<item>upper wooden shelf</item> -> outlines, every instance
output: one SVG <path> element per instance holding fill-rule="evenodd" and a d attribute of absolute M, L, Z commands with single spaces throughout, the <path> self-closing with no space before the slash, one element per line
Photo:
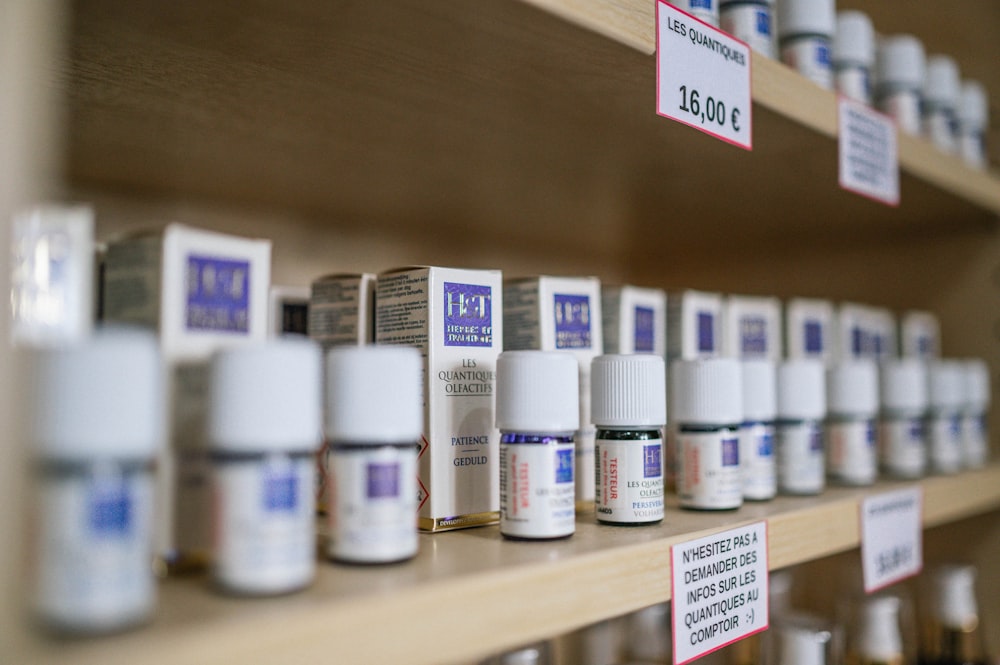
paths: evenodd
<path fill-rule="evenodd" d="M 244 599 L 213 595 L 204 579 L 170 579 L 162 585 L 160 609 L 153 625 L 120 636 L 77 642 L 32 642 L 18 662 L 56 662 L 68 664 L 161 663 L 321 662 L 332 658 L 338 663 L 402 663 L 434 665 L 467 661 L 538 639 L 547 638 L 670 598 L 669 551 L 672 545 L 738 525 L 768 520 L 769 565 L 776 569 L 846 551 L 859 545 L 859 500 L 868 495 L 910 485 L 884 482 L 866 490 L 837 488 L 813 498 L 780 498 L 764 504 L 748 504 L 735 513 L 682 512 L 673 500 L 662 525 L 639 528 L 601 526 L 591 517 L 578 517 L 577 533 L 567 541 L 529 543 L 504 541 L 495 527 L 421 536 L 421 551 L 413 562 L 389 567 L 352 567 L 321 564 L 317 581 L 307 592 L 282 598 Z M 1000 508 L 1000 464 L 985 470 L 923 480 L 925 526 L 931 527 Z"/>

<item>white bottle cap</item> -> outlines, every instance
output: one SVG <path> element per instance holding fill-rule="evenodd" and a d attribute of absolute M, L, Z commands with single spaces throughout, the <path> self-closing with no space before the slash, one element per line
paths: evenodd
<path fill-rule="evenodd" d="M 858 655 L 866 662 L 898 662 L 903 654 L 899 615 L 900 605 L 899 598 L 891 595 L 882 595 L 868 598 L 863 603 L 859 625 L 859 634 L 857 647 Z"/>
<path fill-rule="evenodd" d="M 834 64 L 858 65 L 869 68 L 873 67 L 875 60 L 875 35 L 873 26 L 867 14 L 859 11 L 842 11 L 837 14 L 836 31 L 832 46 L 832 55 Z"/>
<path fill-rule="evenodd" d="M 864 417 L 875 417 L 878 412 L 879 397 L 878 374 L 876 363 L 871 360 L 860 359 L 844 361 L 831 367 L 827 372 L 827 410 L 829 414 Z"/>
<path fill-rule="evenodd" d="M 591 371 L 592 407 L 592 420 L 595 425 L 602 427 L 628 428 L 633 426 L 646 427 L 661 427 L 666 424 L 665 367 L 664 360 L 658 356 L 645 354 L 637 355 L 609 355 L 593 358 Z"/>
<path fill-rule="evenodd" d="M 986 362 L 981 359 L 972 359 L 963 362 L 966 408 L 974 412 L 983 412 L 989 407 L 991 400 L 990 371 Z"/>
<path fill-rule="evenodd" d="M 927 59 L 924 92 L 924 97 L 927 101 L 939 104 L 947 108 L 955 109 L 958 105 L 960 92 L 960 79 L 958 67 L 953 58 L 943 55 L 932 55 Z"/>
<path fill-rule="evenodd" d="M 540 433 L 572 432 L 579 429 L 579 363 L 571 353 L 531 350 L 502 352 L 498 357 L 496 375 L 496 423 L 498 428 L 505 431 Z"/>
<path fill-rule="evenodd" d="M 964 396 L 964 379 L 961 366 L 958 362 L 951 360 L 940 360 L 929 363 L 928 380 L 929 407 L 933 409 L 946 410 L 957 410 L 963 408 Z"/>
<path fill-rule="evenodd" d="M 346 346 L 332 349 L 327 355 L 327 383 L 325 417 L 325 432 L 330 441 L 363 444 L 409 443 L 418 441 L 423 433 L 422 359 L 417 349 L 400 346 Z"/>
<path fill-rule="evenodd" d="M 960 121 L 969 128 L 978 131 L 983 131 L 987 128 L 989 114 L 987 94 L 985 88 L 976 80 L 965 80 L 961 86 L 960 101 L 958 107 L 958 113 Z"/>
<path fill-rule="evenodd" d="M 883 410 L 896 410 L 925 411 L 928 405 L 927 364 L 918 358 L 887 359 L 882 364 L 880 370 L 880 400 Z"/>
<path fill-rule="evenodd" d="M 539 665 L 542 661 L 542 650 L 537 647 L 528 647 L 503 654 L 499 659 L 499 665 Z"/>
<path fill-rule="evenodd" d="M 30 406 L 32 432 L 41 456 L 65 460 L 85 461 L 98 456 L 151 458 L 165 439 L 165 405 L 162 367 L 155 336 L 147 331 L 104 328 L 75 344 L 39 351 L 35 358 L 35 394 Z"/>
<path fill-rule="evenodd" d="M 836 23 L 835 4 L 834 0 L 784 0 L 777 4 L 777 19 L 778 29 L 782 38 L 800 35 L 820 35 L 830 37 L 834 35 Z"/>
<path fill-rule="evenodd" d="M 883 38 L 879 45 L 877 63 L 877 79 L 880 86 L 900 86 L 912 89 L 922 90 L 925 76 L 925 57 L 922 42 L 912 35 L 896 35 Z"/>
<path fill-rule="evenodd" d="M 671 654 L 670 602 L 650 606 L 634 612 L 627 617 L 627 636 L 628 654 L 631 659 L 647 662 L 668 662 Z"/>
<path fill-rule="evenodd" d="M 321 438 L 321 351 L 316 343 L 304 338 L 284 337 L 218 351 L 211 360 L 207 433 L 210 446 L 215 449 L 238 452 L 295 452 L 316 449 Z"/>
<path fill-rule="evenodd" d="M 976 571 L 972 565 L 950 565 L 941 567 L 936 573 L 935 580 L 937 595 L 936 608 L 939 620 L 945 628 L 968 630 L 974 627 L 978 621 L 978 609 L 975 593 L 975 583 Z"/>
<path fill-rule="evenodd" d="M 794 359 L 781 362 L 777 370 L 777 418 L 814 420 L 824 418 L 826 413 L 826 402 L 824 368 L 822 361 L 814 359 Z"/>
<path fill-rule="evenodd" d="M 732 358 L 711 358 L 692 360 L 675 360 L 671 365 L 671 390 L 673 419 L 676 424 L 713 426 L 739 424 L 743 419 L 741 366 L 739 360 Z"/>
<path fill-rule="evenodd" d="M 776 418 L 776 369 L 774 361 L 761 359 L 753 359 L 742 361 L 742 389 L 743 421 L 770 421 Z"/>

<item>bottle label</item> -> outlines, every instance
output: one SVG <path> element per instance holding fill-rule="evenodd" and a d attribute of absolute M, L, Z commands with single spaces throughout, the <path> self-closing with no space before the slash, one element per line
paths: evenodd
<path fill-rule="evenodd" d="M 783 492 L 793 494 L 819 494 L 825 486 L 825 471 L 823 433 L 818 423 L 811 421 L 799 423 L 780 423 L 776 429 L 778 473 L 779 488 Z"/>
<path fill-rule="evenodd" d="M 833 89 L 833 73 L 830 59 L 829 42 L 828 38 L 816 36 L 791 40 L 781 47 L 781 60 L 807 78 L 823 88 Z"/>
<path fill-rule="evenodd" d="M 701 509 L 728 509 L 740 507 L 743 496 L 739 451 L 739 437 L 733 432 L 690 433 L 681 431 L 677 439 L 679 448 L 677 454 L 679 464 L 678 489 L 682 506 Z"/>
<path fill-rule="evenodd" d="M 524 538 L 556 538 L 573 534 L 575 527 L 574 442 L 570 441 L 550 441 L 546 443 L 501 443 L 500 513 L 500 529 L 502 534 Z"/>
<path fill-rule="evenodd" d="M 884 469 L 891 475 L 902 478 L 918 478 L 925 474 L 927 462 L 927 450 L 924 424 L 922 418 L 883 418 L 879 426 L 879 441 L 881 462 Z"/>
<path fill-rule="evenodd" d="M 945 416 L 937 416 L 929 418 L 926 425 L 928 436 L 929 455 L 932 470 L 938 473 L 955 473 L 961 470 L 963 459 L 961 417 L 957 413 Z"/>
<path fill-rule="evenodd" d="M 853 421 L 832 422 L 827 425 L 828 459 L 827 458 L 829 476 L 845 483 L 859 485 L 868 485 L 874 483 L 877 473 L 876 428 L 873 420 L 851 420 Z"/>
<path fill-rule="evenodd" d="M 743 426 L 740 430 L 740 463 L 743 481 L 743 498 L 754 500 L 765 500 L 775 497 L 777 489 L 776 465 L 774 451 L 775 428 L 772 424 L 752 423 Z"/>
<path fill-rule="evenodd" d="M 619 523 L 642 523 L 662 520 L 664 515 L 664 495 L 662 457 L 662 441 L 658 439 L 643 441 L 625 441 L 598 439 L 596 443 L 596 508 L 598 520 Z"/>
<path fill-rule="evenodd" d="M 962 436 L 963 462 L 967 468 L 980 468 L 986 464 L 989 456 L 989 448 L 988 429 L 986 417 L 980 414 L 970 414 L 964 416 L 962 420 Z"/>

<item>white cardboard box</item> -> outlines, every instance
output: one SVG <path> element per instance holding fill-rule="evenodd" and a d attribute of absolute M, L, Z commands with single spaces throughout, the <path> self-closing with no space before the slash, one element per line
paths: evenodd
<path fill-rule="evenodd" d="M 733 295 L 727 297 L 724 304 L 723 327 L 723 354 L 729 357 L 744 359 L 764 359 L 776 361 L 781 360 L 783 345 L 782 322 L 782 309 L 780 300 L 773 297 L 766 297 Z"/>
<path fill-rule="evenodd" d="M 602 297 L 603 340 L 605 353 L 629 354 L 634 353 L 649 353 L 666 358 L 666 342 L 667 296 L 663 290 L 627 285 L 623 286 L 602 286 Z"/>
<path fill-rule="evenodd" d="M 308 335 L 310 289 L 306 287 L 282 286 L 272 286 L 269 295 L 269 337 L 279 337 L 286 334 Z"/>
<path fill-rule="evenodd" d="M 689 290 L 668 292 L 667 335 L 669 360 L 682 359 L 687 360 L 716 357 L 722 352 L 721 326 L 723 303 L 722 295 L 717 293 Z"/>
<path fill-rule="evenodd" d="M 834 307 L 830 301 L 820 299 L 792 298 L 785 303 L 785 331 L 786 349 L 785 354 L 788 359 L 812 358 L 821 360 L 828 365 L 834 360 Z"/>
<path fill-rule="evenodd" d="M 941 350 L 940 325 L 937 317 L 932 312 L 911 310 L 903 313 L 900 323 L 902 343 L 901 352 L 903 356 L 930 359 L 939 357 Z"/>
<path fill-rule="evenodd" d="M 372 273 L 334 274 L 323 276 L 313 281 L 310 291 L 309 336 L 321 344 L 324 350 L 340 345 L 361 345 L 373 343 L 375 338 L 374 323 L 374 307 L 376 275 Z"/>

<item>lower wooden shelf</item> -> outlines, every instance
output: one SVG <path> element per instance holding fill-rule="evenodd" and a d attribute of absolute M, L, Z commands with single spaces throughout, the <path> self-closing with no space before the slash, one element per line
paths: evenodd
<path fill-rule="evenodd" d="M 859 501 L 866 495 L 906 487 L 913 483 L 881 482 L 871 489 L 831 488 L 820 497 L 778 499 L 725 513 L 688 512 L 677 509 L 674 500 L 662 525 L 636 528 L 601 526 L 591 517 L 578 517 L 576 536 L 561 542 L 525 543 L 504 541 L 496 527 L 422 536 L 420 554 L 413 562 L 389 567 L 349 567 L 322 563 L 316 583 L 306 592 L 281 598 L 253 599 L 227 597 L 213 593 L 203 577 L 168 580 L 162 584 L 159 610 L 153 625 L 119 636 L 64 642 L 32 637 L 10 662 L 111 663 L 192 663 L 303 662 L 436 664 L 469 661 L 509 647 L 559 634 L 670 598 L 669 553 L 671 545 L 739 525 L 767 519 L 772 570 L 846 551 L 859 545 Z M 924 491 L 924 524 L 929 528 L 1000 508 L 1000 464 L 983 470 L 919 481 Z"/>

